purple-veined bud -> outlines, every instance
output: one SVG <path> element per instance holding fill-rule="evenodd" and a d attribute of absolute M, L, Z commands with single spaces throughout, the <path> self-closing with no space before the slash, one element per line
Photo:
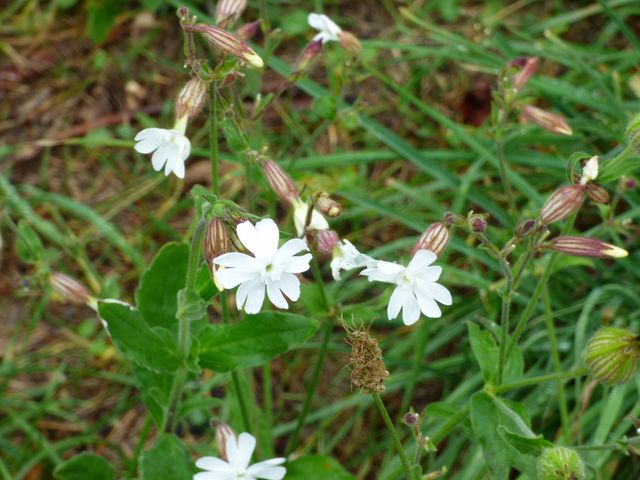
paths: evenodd
<path fill-rule="evenodd" d="M 528 236 L 537 231 L 539 225 L 537 220 L 533 219 L 528 219 L 519 223 L 516 227 L 514 231 L 514 236 L 519 239 L 524 238 Z"/>
<path fill-rule="evenodd" d="M 257 19 L 256 21 L 245 24 L 238 28 L 236 32 L 236 36 L 241 40 L 246 41 L 250 40 L 257 32 L 260 26 L 261 22 Z"/>
<path fill-rule="evenodd" d="M 338 233 L 332 230 L 320 230 L 316 232 L 316 240 L 318 251 L 323 254 L 329 256 L 333 256 L 334 249 L 340 240 Z"/>
<path fill-rule="evenodd" d="M 449 227 L 453 225 L 460 226 L 465 226 L 467 222 L 465 218 L 452 212 L 446 212 L 442 217 L 442 222 L 445 226 Z"/>
<path fill-rule="evenodd" d="M 225 461 L 228 461 L 226 445 L 227 445 L 227 439 L 230 437 L 238 437 L 230 426 L 224 423 L 218 423 L 216 427 L 216 431 L 215 435 L 216 443 L 218 450 L 218 454 L 221 459 Z"/>
<path fill-rule="evenodd" d="M 181 22 L 183 22 L 187 21 L 190 17 L 191 16 L 190 11 L 187 7 L 183 6 L 182 6 L 178 8 L 176 13 Z"/>
<path fill-rule="evenodd" d="M 231 22 L 237 20 L 246 8 L 247 4 L 247 0 L 219 0 L 216 7 L 215 16 L 216 21 L 218 24 Z"/>
<path fill-rule="evenodd" d="M 637 180 L 635 178 L 627 177 L 621 177 L 619 184 L 619 188 L 624 191 L 630 191 L 636 189 L 638 184 Z"/>
<path fill-rule="evenodd" d="M 562 220 L 566 218 L 580 207 L 585 197 L 585 185 L 575 184 L 574 185 L 564 186 L 555 191 L 548 199 L 541 209 L 540 220 L 543 224 L 547 225 L 554 222 Z"/>
<path fill-rule="evenodd" d="M 316 202 L 316 206 L 319 211 L 326 216 L 330 218 L 335 218 L 339 216 L 342 212 L 342 207 L 340 203 L 331 198 L 328 194 L 324 193 L 317 198 Z"/>
<path fill-rule="evenodd" d="M 345 50 L 354 55 L 358 55 L 361 53 L 362 49 L 360 42 L 356 36 L 349 32 L 342 30 L 338 35 L 338 39 L 341 45 Z"/>
<path fill-rule="evenodd" d="M 614 245 L 606 243 L 598 239 L 589 237 L 567 236 L 561 236 L 551 239 L 549 249 L 573 256 L 600 258 L 623 258 L 629 255 L 627 251 Z"/>
<path fill-rule="evenodd" d="M 222 218 L 213 218 L 208 225 L 203 244 L 204 256 L 211 268 L 213 259 L 223 254 L 231 251 L 231 244 L 226 224 Z"/>
<path fill-rule="evenodd" d="M 300 199 L 300 195 L 293 181 L 283 169 L 274 161 L 270 159 L 261 161 L 264 174 L 271 188 L 281 200 L 287 203 L 294 204 Z"/>
<path fill-rule="evenodd" d="M 574 450 L 564 447 L 544 448 L 538 459 L 536 465 L 537 476 L 538 480 L 587 480 L 586 471 L 584 463 L 579 454 Z"/>
<path fill-rule="evenodd" d="M 484 233 L 488 227 L 486 219 L 481 215 L 474 214 L 469 217 L 468 222 L 469 229 L 473 232 L 478 233 Z"/>
<path fill-rule="evenodd" d="M 445 250 L 450 238 L 450 230 L 444 222 L 437 222 L 428 226 L 426 230 L 418 239 L 414 245 L 412 251 L 413 256 L 418 250 L 426 250 L 431 251 L 439 257 Z"/>
<path fill-rule="evenodd" d="M 609 193 L 605 188 L 598 184 L 592 181 L 588 181 L 585 185 L 585 193 L 590 199 L 596 203 L 603 204 L 608 204 L 610 199 Z M 574 174 L 573 179 L 574 183 L 579 183 L 581 178 L 578 174 Z"/>
<path fill-rule="evenodd" d="M 212 46 L 225 53 L 234 56 L 240 60 L 256 68 L 262 68 L 264 64 L 260 56 L 249 47 L 246 43 L 227 31 L 220 28 L 203 24 L 198 24 L 194 25 L 184 25 L 185 31 L 198 33 L 202 34 L 205 38 Z"/>
<path fill-rule="evenodd" d="M 322 47 L 323 43 L 322 40 L 313 40 L 307 44 L 299 56 L 296 62 L 294 70 L 298 72 L 304 71 L 308 71 L 311 66 L 314 62 L 319 56 L 322 51 Z"/>
<path fill-rule="evenodd" d="M 418 413 L 412 411 L 405 414 L 403 420 L 406 425 L 410 427 L 413 427 L 418 425 L 420 421 L 420 417 Z"/>
<path fill-rule="evenodd" d="M 176 117 L 180 118 L 187 114 L 191 118 L 195 117 L 200 111 L 206 100 L 208 91 L 206 83 L 198 77 L 193 77 L 187 82 L 178 95 L 176 100 L 175 109 Z"/>
<path fill-rule="evenodd" d="M 640 358 L 640 337 L 625 329 L 610 327 L 603 327 L 596 332 L 587 343 L 584 356 L 585 362 L 592 376 L 600 383 L 607 385 L 615 385 L 624 383 L 637 371 Z"/>
<path fill-rule="evenodd" d="M 511 65 L 519 69 L 519 71 L 514 74 L 512 79 L 514 90 L 521 90 L 528 82 L 537 70 L 540 60 L 538 57 L 520 57 L 511 61 Z"/>
<path fill-rule="evenodd" d="M 564 117 L 530 105 L 525 105 L 522 110 L 522 117 L 532 122 L 544 129 L 553 133 L 565 135 L 572 135 L 572 130 L 564 118 Z"/>
<path fill-rule="evenodd" d="M 83 304 L 83 303 L 95 309 L 97 305 L 96 300 L 82 284 L 75 279 L 59 272 L 53 272 L 49 279 L 52 290 L 63 299 L 71 303 Z"/>

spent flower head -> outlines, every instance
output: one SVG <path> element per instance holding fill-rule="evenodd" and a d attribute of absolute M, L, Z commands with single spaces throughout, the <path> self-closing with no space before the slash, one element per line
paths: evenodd
<path fill-rule="evenodd" d="M 288 309 L 288 304 L 285 295 L 292 301 L 298 300 L 300 293 L 300 282 L 296 274 L 308 271 L 311 254 L 297 255 L 300 251 L 309 251 L 306 242 L 301 239 L 291 239 L 278 248 L 279 230 L 273 219 L 263 219 L 254 225 L 249 221 L 238 224 L 236 230 L 239 240 L 254 256 L 238 252 L 227 253 L 215 258 L 212 263 L 226 268 L 218 270 L 217 279 L 224 288 L 229 289 L 239 286 L 236 295 L 236 303 L 238 310 L 243 309 L 247 313 L 254 314 L 259 312 L 264 302 L 265 291 L 272 304 L 279 308 Z"/>
<path fill-rule="evenodd" d="M 352 243 L 347 240 L 343 240 L 336 243 L 333 249 L 333 257 L 330 265 L 334 280 L 339 280 L 341 276 L 341 271 L 351 270 L 356 268 L 373 267 L 376 265 L 376 260 L 369 256 L 358 251 L 356 247 Z"/>
<path fill-rule="evenodd" d="M 307 230 L 312 230 L 320 231 L 329 229 L 329 225 L 326 219 L 318 210 L 314 208 L 311 213 L 308 224 L 307 221 L 309 214 L 310 205 L 299 199 L 294 202 L 294 223 L 298 237 L 304 236 Z"/>
<path fill-rule="evenodd" d="M 139 132 L 135 138 L 136 143 L 135 150 L 143 154 L 148 154 L 153 152 L 152 159 L 152 165 L 155 171 L 160 171 L 164 167 L 165 176 L 172 172 L 179 178 L 184 178 L 185 174 L 185 162 L 189 155 L 191 147 L 189 139 L 185 135 L 188 119 L 188 115 L 186 114 L 177 119 L 173 129 L 147 128 Z"/>

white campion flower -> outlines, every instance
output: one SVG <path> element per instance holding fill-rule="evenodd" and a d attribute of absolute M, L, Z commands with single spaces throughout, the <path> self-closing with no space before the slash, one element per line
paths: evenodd
<path fill-rule="evenodd" d="M 342 240 L 337 243 L 333 250 L 333 256 L 330 264 L 333 278 L 337 281 L 341 279 L 341 271 L 364 267 L 375 267 L 377 261 L 371 257 L 358 251 L 356 247 L 352 243 L 347 240 Z"/>
<path fill-rule="evenodd" d="M 136 143 L 135 150 L 143 154 L 147 154 L 154 152 L 152 156 L 152 165 L 155 171 L 160 171 L 164 167 L 165 176 L 172 172 L 179 178 L 184 178 L 185 174 L 185 162 L 189 155 L 191 146 L 189 140 L 185 135 L 187 125 L 188 115 L 184 115 L 176 121 L 173 129 L 149 128 L 143 130 L 138 133 L 135 138 Z"/>
<path fill-rule="evenodd" d="M 281 465 L 287 460 L 281 457 L 271 459 L 251 465 L 249 464 L 256 445 L 256 439 L 248 433 L 241 433 L 237 438 L 233 435 L 228 435 L 226 439 L 226 461 L 220 458 L 210 456 L 201 458 L 196 461 L 196 466 L 206 471 L 197 473 L 193 476 L 193 480 L 255 480 L 259 479 L 272 480 L 282 480 L 286 473 L 286 468 Z"/>
<path fill-rule="evenodd" d="M 362 271 L 361 275 L 367 276 L 370 281 L 376 281 L 397 284 L 390 298 L 387 310 L 389 320 L 396 319 L 401 309 L 404 325 L 412 325 L 419 319 L 421 311 L 426 317 L 437 318 L 441 316 L 441 311 L 436 301 L 446 305 L 451 305 L 452 299 L 450 292 L 443 286 L 437 283 L 442 271 L 442 267 L 429 265 L 437 259 L 435 253 L 425 250 L 418 250 L 407 267 L 391 262 L 379 261 L 373 266 Z"/>
<path fill-rule="evenodd" d="M 305 227 L 309 206 L 308 204 L 298 199 L 293 202 L 294 210 L 294 223 L 298 237 L 301 237 L 305 232 Z M 307 227 L 311 230 L 329 230 L 329 225 L 325 217 L 318 211 L 314 209 L 311 215 L 310 223 Z"/>
<path fill-rule="evenodd" d="M 580 184 L 584 185 L 590 181 L 596 180 L 599 172 L 599 156 L 593 156 L 586 162 L 582 170 L 582 176 L 580 182 Z"/>
<path fill-rule="evenodd" d="M 308 22 L 311 27 L 319 31 L 319 33 L 314 36 L 313 41 L 320 40 L 324 43 L 331 41 L 339 41 L 339 37 L 342 32 L 341 28 L 327 16 L 323 14 L 310 13 L 308 16 Z"/>
<path fill-rule="evenodd" d="M 214 258 L 212 263 L 226 268 L 217 271 L 217 279 L 226 290 L 239 286 L 236 295 L 237 310 L 244 309 L 245 313 L 254 314 L 259 312 L 263 304 L 266 290 L 267 295 L 272 304 L 279 308 L 288 309 L 288 304 L 283 294 L 292 301 L 298 300 L 300 295 L 300 282 L 296 274 L 308 271 L 311 254 L 295 255 L 302 251 L 309 251 L 305 241 L 301 239 L 290 239 L 278 249 L 279 229 L 272 219 L 264 219 L 253 225 L 249 220 L 239 224 L 236 229 L 239 240 L 254 256 L 238 252 L 227 253 Z"/>

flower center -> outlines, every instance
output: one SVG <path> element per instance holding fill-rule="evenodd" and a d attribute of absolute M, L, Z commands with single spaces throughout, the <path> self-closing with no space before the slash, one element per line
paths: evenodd
<path fill-rule="evenodd" d="M 277 268 L 270 262 L 265 264 L 261 273 L 261 277 L 262 281 L 266 283 L 268 280 L 275 281 L 280 280 L 282 272 L 280 268 Z"/>
<path fill-rule="evenodd" d="M 413 277 L 406 269 L 399 277 L 398 285 L 401 286 L 406 287 L 410 287 L 413 285 L 414 281 Z"/>

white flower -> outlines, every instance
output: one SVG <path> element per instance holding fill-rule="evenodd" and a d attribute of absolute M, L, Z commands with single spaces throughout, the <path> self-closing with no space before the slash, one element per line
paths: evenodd
<path fill-rule="evenodd" d="M 302 236 L 305 232 L 306 217 L 307 217 L 309 206 L 308 204 L 298 199 L 294 203 L 294 223 L 298 236 Z M 310 223 L 307 227 L 311 230 L 325 230 L 329 229 L 329 224 L 323 215 L 318 210 L 314 209 L 311 215 Z"/>
<path fill-rule="evenodd" d="M 275 480 L 282 480 L 286 473 L 286 468 L 280 465 L 285 462 L 286 458 L 275 458 L 254 464 L 249 465 L 256 443 L 256 438 L 247 433 L 241 433 L 236 441 L 235 435 L 229 435 L 226 440 L 226 461 L 216 457 L 204 457 L 196 460 L 196 467 L 207 471 L 195 474 L 192 480 L 254 480 L 258 479 Z"/>
<path fill-rule="evenodd" d="M 214 258 L 212 262 L 225 268 L 217 271 L 217 279 L 224 288 L 229 289 L 239 285 L 236 296 L 236 305 L 239 310 L 244 308 L 246 313 L 254 314 L 259 312 L 263 304 L 266 290 L 269 299 L 277 308 L 288 309 L 288 304 L 283 294 L 293 301 L 299 300 L 300 292 L 300 280 L 294 275 L 308 270 L 311 254 L 295 256 L 299 252 L 308 250 L 306 242 L 301 239 L 290 239 L 278 249 L 279 229 L 272 219 L 264 219 L 253 225 L 248 221 L 242 223 L 237 226 L 237 235 L 241 242 L 254 256 L 236 252 L 227 253 Z"/>
<path fill-rule="evenodd" d="M 377 261 L 371 257 L 358 251 L 354 245 L 347 240 L 342 240 L 335 245 L 333 252 L 333 257 L 330 264 L 334 280 L 339 280 L 341 276 L 341 271 L 364 267 L 375 267 Z"/>
<path fill-rule="evenodd" d="M 597 178 L 599 169 L 598 167 L 599 157 L 597 156 L 593 156 L 586 162 L 582 170 L 582 176 L 580 182 L 583 185 Z"/>
<path fill-rule="evenodd" d="M 165 176 L 172 172 L 179 178 L 184 178 L 185 172 L 185 166 L 184 164 L 190 153 L 190 141 L 185 135 L 188 116 L 186 115 L 177 120 L 174 129 L 148 128 L 141 131 L 135 137 L 136 144 L 134 148 L 140 153 L 147 154 L 154 152 L 152 158 L 152 165 L 155 171 L 160 171 L 164 165 Z"/>
<path fill-rule="evenodd" d="M 340 27 L 328 17 L 322 14 L 312 13 L 308 15 L 308 22 L 311 27 L 319 31 L 319 33 L 312 39 L 315 41 L 320 40 L 324 43 L 331 41 L 339 41 L 339 36 L 342 31 Z"/>
<path fill-rule="evenodd" d="M 451 305 L 452 299 L 450 292 L 444 287 L 436 282 L 442 273 L 442 267 L 429 266 L 437 257 L 433 252 L 425 250 L 418 250 L 407 267 L 395 263 L 384 261 L 377 261 L 375 266 L 366 269 L 360 274 L 368 277 L 370 281 L 379 281 L 389 283 L 393 283 L 397 285 L 390 298 L 387 310 L 389 320 L 395 319 L 402 308 L 403 322 L 407 325 L 412 325 L 419 319 L 421 311 L 426 317 L 437 318 L 441 316 L 441 311 L 436 301 L 446 305 Z"/>

